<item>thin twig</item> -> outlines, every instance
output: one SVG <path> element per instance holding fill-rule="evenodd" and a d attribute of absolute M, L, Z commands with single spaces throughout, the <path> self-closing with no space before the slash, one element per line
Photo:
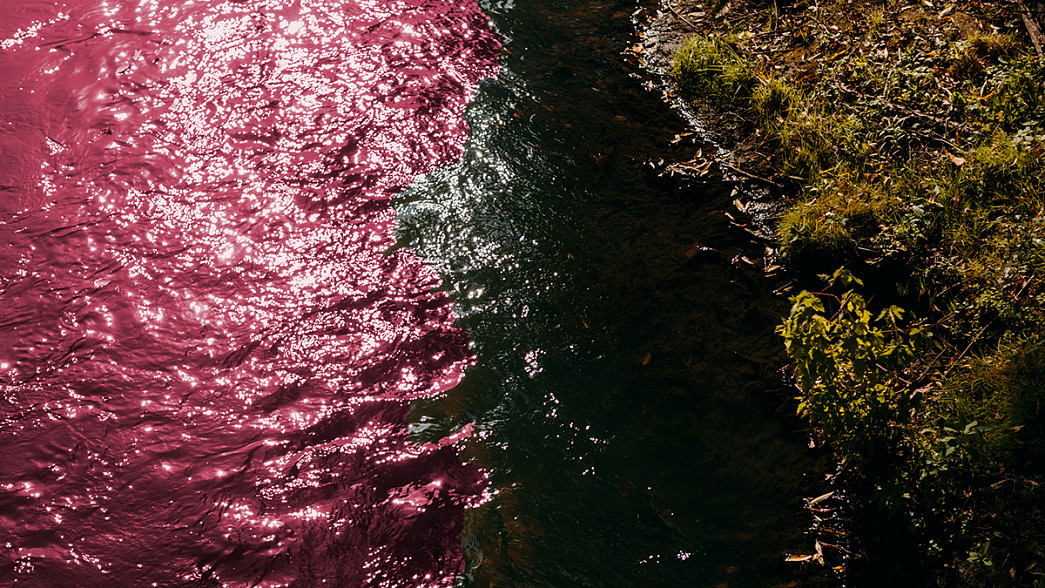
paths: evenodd
<path fill-rule="evenodd" d="M 766 183 L 775 187 L 782 188 L 782 185 L 768 179 L 750 173 L 723 162 L 719 162 L 721 167 L 745 177 L 746 178 Z"/>
<path fill-rule="evenodd" d="M 687 24 L 695 30 L 699 30 L 699 27 L 690 21 L 681 14 L 674 8 L 668 5 L 669 10 L 678 18 Z"/>
<path fill-rule="evenodd" d="M 942 378 L 946 378 L 955 365 L 956 365 L 979 339 L 990 325 L 992 321 L 989 321 L 969 343 L 966 347 L 951 363 L 942 375 Z"/>

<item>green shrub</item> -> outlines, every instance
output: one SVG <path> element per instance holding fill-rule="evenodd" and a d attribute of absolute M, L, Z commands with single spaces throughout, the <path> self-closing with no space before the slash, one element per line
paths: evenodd
<path fill-rule="evenodd" d="M 895 306 L 888 307 L 873 319 L 863 297 L 851 289 L 837 298 L 837 310 L 829 315 L 820 296 L 804 290 L 793 298 L 790 315 L 778 329 L 795 370 L 796 382 L 800 391 L 798 412 L 810 420 L 822 441 L 832 449 L 840 460 L 858 469 L 891 449 L 900 436 L 898 428 L 907 422 L 914 396 L 902 376 L 924 349 L 927 335 L 919 326 L 903 326 L 906 312 Z M 833 278 L 847 286 L 861 283 L 845 271 L 839 269 Z"/>

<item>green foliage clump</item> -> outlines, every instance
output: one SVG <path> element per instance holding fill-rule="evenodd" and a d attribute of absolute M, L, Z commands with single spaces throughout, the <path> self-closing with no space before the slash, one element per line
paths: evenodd
<path fill-rule="evenodd" d="M 943 418 L 965 422 L 976 421 L 990 426 L 986 450 L 992 461 L 1006 464 L 1009 473 L 1045 473 L 1045 340 L 1039 333 L 1028 338 L 1001 344 L 997 351 L 971 362 L 968 367 L 949 380 L 943 390 L 936 411 Z"/>
<path fill-rule="evenodd" d="M 932 240 L 924 248 L 933 248 L 922 271 L 950 285 L 947 302 L 952 312 L 974 317 L 981 324 L 992 323 L 998 333 L 1032 331 L 1045 322 L 1045 159 L 1045 144 L 1036 140 L 1026 144 L 999 130 L 966 154 L 967 158 L 960 168 L 931 174 L 928 181 L 933 187 L 936 205 L 930 219 Z M 900 232 L 904 219 L 899 216 L 890 220 L 892 233 Z"/>
<path fill-rule="evenodd" d="M 756 82 L 756 78 L 752 67 L 739 55 L 734 45 L 725 38 L 698 36 L 688 39 L 674 57 L 671 71 L 683 96 L 689 99 L 705 99 L 718 106 L 725 107 L 736 104 L 742 104 L 749 99 Z"/>
<path fill-rule="evenodd" d="M 910 437 L 915 448 L 901 484 L 905 494 L 903 507 L 944 561 L 958 562 L 953 565 L 955 585 L 1003 585 L 1026 582 L 1038 574 L 1036 567 L 1045 561 L 1045 488 L 1040 484 L 1045 466 L 1045 339 L 1038 335 L 1001 343 L 996 349 L 966 364 L 953 375 L 943 379 L 936 394 L 919 417 L 919 435 Z"/>
<path fill-rule="evenodd" d="M 988 70 L 988 64 L 992 61 L 997 61 L 998 57 L 1014 55 L 1019 47 L 1013 35 L 997 33 L 975 33 L 967 39 L 954 45 L 955 54 L 947 71 L 952 78 L 959 81 L 982 81 Z"/>
<path fill-rule="evenodd" d="M 979 32 L 969 36 L 968 43 L 971 53 L 978 57 L 989 60 L 996 59 L 1002 56 L 1009 56 L 1014 54 L 1019 51 L 1019 44 L 1013 34 L 1009 33 L 1000 33 L 996 32 L 982 33 Z"/>
<path fill-rule="evenodd" d="M 1042 164 L 1042 149 L 1021 149 L 1006 133 L 996 132 L 991 138 L 983 143 L 972 152 L 967 167 L 963 167 L 958 188 L 969 198 L 983 198 L 992 204 L 1000 204 L 1008 207 L 1019 206 L 1024 213 L 1037 211 L 1043 203 L 1042 187 L 1045 180 L 1040 174 L 1045 168 Z"/>
<path fill-rule="evenodd" d="M 800 392 L 798 410 L 814 426 L 819 438 L 849 470 L 861 473 L 874 489 L 870 499 L 888 519 L 901 522 L 938 571 L 933 579 L 940 586 L 997 585 L 1035 577 L 1035 567 L 1045 560 L 1045 439 L 1045 335 L 1008 342 L 986 356 L 952 368 L 955 375 L 940 375 L 927 357 L 933 337 L 907 313 L 892 305 L 874 315 L 861 295 L 849 289 L 838 296 L 804 291 L 792 298 L 792 312 L 780 328 Z M 831 281 L 846 288 L 863 285 L 845 270 L 836 271 Z"/>
<path fill-rule="evenodd" d="M 785 81 L 779 78 L 773 77 L 762 80 L 752 95 L 751 104 L 756 120 L 763 126 L 770 128 L 788 119 L 791 115 L 805 101 L 799 91 Z"/>
<path fill-rule="evenodd" d="M 787 177 L 813 180 L 817 178 L 821 171 L 832 166 L 837 162 L 836 149 L 839 138 L 839 130 L 831 119 L 806 111 L 781 120 L 773 130 L 778 139 L 782 156 L 781 170 Z"/>
<path fill-rule="evenodd" d="M 987 132 L 998 127 L 1007 132 L 1015 132 L 1022 128 L 1037 127 L 1039 134 L 1045 121 L 1045 64 L 1035 57 L 1016 54 L 1012 56 L 1002 55 L 995 63 L 985 63 L 983 75 L 965 81 L 957 92 L 952 92 L 952 102 L 956 97 L 961 103 L 961 110 L 969 122 Z M 976 58 L 983 64 L 984 59 Z"/>
<path fill-rule="evenodd" d="M 810 192 L 813 196 L 791 207 L 781 219 L 778 231 L 785 260 L 792 264 L 819 267 L 840 266 L 854 257 L 859 243 L 867 241 L 880 232 L 886 208 L 885 196 L 880 187 L 861 181 L 856 173 L 846 173 L 836 167 L 828 177 L 822 178 Z"/>
<path fill-rule="evenodd" d="M 874 318 L 862 296 L 851 289 L 837 298 L 837 310 L 829 315 L 820 296 L 804 291 L 792 298 L 792 312 L 779 329 L 794 370 L 800 393 L 798 411 L 814 425 L 822 441 L 832 448 L 841 461 L 857 468 L 878 457 L 898 438 L 898 428 L 907 422 L 914 396 L 902 376 L 924 350 L 927 333 L 917 326 L 904 326 L 906 312 L 891 305 Z M 845 285 L 861 284 L 847 272 L 840 270 L 833 277 Z"/>

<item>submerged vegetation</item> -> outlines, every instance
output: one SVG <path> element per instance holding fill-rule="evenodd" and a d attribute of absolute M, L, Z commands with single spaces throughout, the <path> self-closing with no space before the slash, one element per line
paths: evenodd
<path fill-rule="evenodd" d="M 671 72 L 683 99 L 741 115 L 742 149 L 757 153 L 764 162 L 754 170 L 784 188 L 791 205 L 778 224 L 779 255 L 801 283 L 820 292 L 803 291 L 792 298 L 792 312 L 779 329 L 794 367 L 799 411 L 841 465 L 879 536 L 916 553 L 883 557 L 873 564 L 916 580 L 914 585 L 1045 585 L 1045 335 L 1045 70 L 1040 52 L 1040 4 L 993 0 L 952 3 L 852 0 L 692 5 L 688 16 L 675 11 L 688 27 L 700 29 L 676 54 Z"/>

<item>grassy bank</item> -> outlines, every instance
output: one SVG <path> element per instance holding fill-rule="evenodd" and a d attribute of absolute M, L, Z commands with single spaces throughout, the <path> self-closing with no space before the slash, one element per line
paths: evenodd
<path fill-rule="evenodd" d="M 753 171 L 780 185 L 792 204 L 777 226 L 781 259 L 807 289 L 793 298 L 791 315 L 779 327 L 795 369 L 798 409 L 840 463 L 868 521 L 863 530 L 872 566 L 885 576 L 905 577 L 916 585 L 1045 585 L 1045 352 L 1045 72 L 1024 18 L 1015 2 L 918 3 L 829 0 L 825 2 L 697 4 L 673 10 L 694 34 L 676 55 L 672 72 L 683 99 L 741 115 L 742 146 L 763 162 Z"/>

